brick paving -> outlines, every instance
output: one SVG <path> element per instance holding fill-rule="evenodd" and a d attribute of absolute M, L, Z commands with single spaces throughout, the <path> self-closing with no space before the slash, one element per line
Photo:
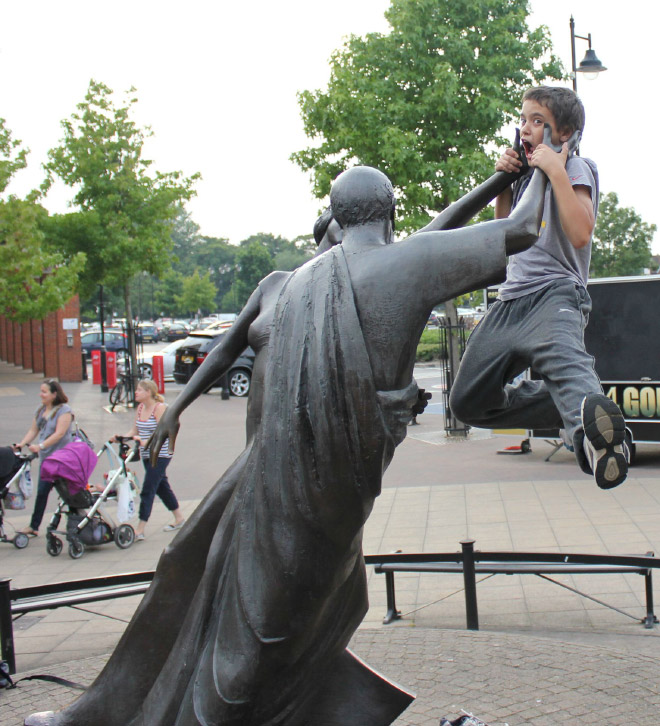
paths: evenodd
<path fill-rule="evenodd" d="M 660 658 L 631 654 L 612 649 L 565 642 L 528 635 L 432 629 L 407 627 L 401 628 L 359 629 L 350 647 L 369 665 L 416 694 L 416 699 L 396 722 L 395 726 L 437 726 L 444 715 L 459 716 L 462 710 L 470 711 L 493 726 L 555 726 L 562 724 L 581 726 L 629 726 L 633 724 L 655 726 L 660 721 Z M 31 681 L 20 683 L 15 690 L 0 691 L 0 726 L 21 726 L 24 717 L 35 711 L 61 708 L 76 698 L 77 691 L 50 683 Z M 84 684 L 90 683 L 105 663 L 106 656 L 97 656 L 50 667 L 47 672 Z"/>

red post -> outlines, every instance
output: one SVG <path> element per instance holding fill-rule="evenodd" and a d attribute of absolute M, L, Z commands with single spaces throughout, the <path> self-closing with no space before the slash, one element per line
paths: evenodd
<path fill-rule="evenodd" d="M 163 356 L 158 355 L 154 355 L 152 359 L 152 373 L 153 379 L 157 386 L 160 394 L 165 394 L 164 373 L 164 369 Z"/>
<path fill-rule="evenodd" d="M 101 385 L 101 352 L 99 349 L 91 350 L 92 372 L 92 383 L 95 385 Z"/>
<path fill-rule="evenodd" d="M 106 351 L 106 377 L 108 388 L 112 388 L 116 386 L 117 382 L 117 368 L 116 351 Z"/>

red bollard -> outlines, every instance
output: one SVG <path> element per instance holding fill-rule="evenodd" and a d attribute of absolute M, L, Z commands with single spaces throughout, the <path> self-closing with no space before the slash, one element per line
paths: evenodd
<path fill-rule="evenodd" d="M 95 385 L 101 385 L 101 351 L 98 349 L 91 351 L 92 369 L 92 383 Z"/>
<path fill-rule="evenodd" d="M 163 356 L 158 355 L 154 355 L 152 361 L 152 376 L 160 394 L 165 394 L 164 371 Z"/>
<path fill-rule="evenodd" d="M 107 384 L 110 389 L 117 385 L 117 368 L 116 351 L 106 351 L 106 370 Z"/>

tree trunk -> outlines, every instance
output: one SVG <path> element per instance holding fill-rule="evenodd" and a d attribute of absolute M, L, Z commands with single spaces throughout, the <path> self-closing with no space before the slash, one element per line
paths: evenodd
<path fill-rule="evenodd" d="M 137 360 L 137 353 L 135 335 L 135 328 L 133 323 L 133 319 L 129 281 L 124 282 L 124 294 L 126 325 L 128 340 L 127 373 L 130 380 L 128 406 L 135 406 L 135 391 L 139 380 Z"/>

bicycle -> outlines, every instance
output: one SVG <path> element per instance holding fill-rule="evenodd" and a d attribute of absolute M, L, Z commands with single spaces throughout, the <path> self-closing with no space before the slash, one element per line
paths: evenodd
<path fill-rule="evenodd" d="M 129 375 L 125 374 L 121 374 L 117 383 L 109 392 L 109 400 L 113 413 L 115 407 L 120 404 L 127 404 L 131 398 L 132 382 Z"/>

